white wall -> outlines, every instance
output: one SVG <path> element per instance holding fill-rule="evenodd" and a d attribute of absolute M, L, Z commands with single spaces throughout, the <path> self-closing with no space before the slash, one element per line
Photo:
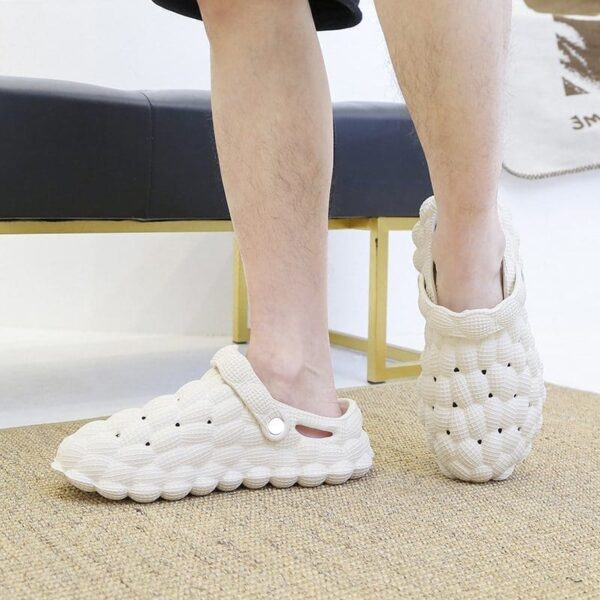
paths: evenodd
<path fill-rule="evenodd" d="M 225 334 L 230 330 L 231 248 L 229 234 L 144 234 L 101 236 L 24 236 L 0 238 L 0 325 L 108 331 L 197 334 Z M 201 24 L 163 11 L 147 0 L 0 0 L 0 74 L 60 78 L 126 88 L 207 88 L 209 83 L 207 45 Z M 576 378 L 578 365 L 587 372 L 600 342 L 600 323 L 596 313 L 599 286 L 597 279 L 600 239 L 596 226 L 600 222 L 600 171 L 538 182 L 520 180 L 503 175 L 501 196 L 513 210 L 522 234 L 529 289 L 529 307 L 542 350 L 555 372 L 563 368 Z M 334 99 L 374 99 L 395 100 L 399 98 L 371 2 L 364 0 L 365 22 L 353 30 L 321 34 Z M 332 232 L 331 236 L 330 269 L 331 326 L 364 335 L 366 326 L 368 239 L 364 232 Z M 418 314 L 409 236 L 396 234 L 392 243 L 390 314 L 390 339 L 406 338 L 416 344 L 420 341 L 421 320 Z M 570 363 L 563 360 L 568 347 Z"/>

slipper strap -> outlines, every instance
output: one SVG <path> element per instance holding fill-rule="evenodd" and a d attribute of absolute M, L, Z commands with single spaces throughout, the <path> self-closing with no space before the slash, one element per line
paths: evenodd
<path fill-rule="evenodd" d="M 211 360 L 211 366 L 215 367 L 223 379 L 235 392 L 242 401 L 258 423 L 264 436 L 271 441 L 278 441 L 286 437 L 289 427 L 278 408 L 276 403 L 264 385 L 256 375 L 248 360 L 238 350 L 237 345 L 233 344 L 220 349 Z"/>

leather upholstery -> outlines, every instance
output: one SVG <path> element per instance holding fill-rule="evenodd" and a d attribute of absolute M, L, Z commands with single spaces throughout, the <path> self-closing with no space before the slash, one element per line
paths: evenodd
<path fill-rule="evenodd" d="M 39 79 L 0 77 L 0 219 L 62 220 L 69 219 L 127 219 L 150 220 L 199 219 L 229 219 L 228 212 L 219 171 L 212 126 L 209 93 L 201 91 L 125 91 L 84 84 Z M 335 161 L 330 209 L 331 218 L 370 216 L 417 216 L 420 203 L 432 192 L 425 160 L 406 109 L 400 104 L 359 102 L 334 105 Z"/>

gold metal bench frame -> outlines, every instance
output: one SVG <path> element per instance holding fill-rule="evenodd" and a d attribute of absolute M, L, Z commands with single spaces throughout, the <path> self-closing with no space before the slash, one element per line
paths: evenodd
<path fill-rule="evenodd" d="M 367 378 L 369 382 L 376 383 L 395 378 L 417 377 L 420 371 L 419 352 L 387 343 L 388 260 L 389 254 L 389 232 L 394 231 L 409 231 L 417 221 L 416 217 L 378 217 L 374 218 L 355 218 L 329 219 L 329 230 L 353 229 L 370 231 L 369 297 L 368 308 L 368 335 L 366 339 L 330 329 L 330 340 L 332 344 L 367 353 Z M 101 220 L 37 221 L 27 220 L 0 221 L 0 234 L 114 233 L 161 232 L 232 232 L 232 223 L 226 220 L 187 220 L 163 221 Z M 238 247 L 234 240 L 233 342 L 246 343 L 250 336 L 247 293 L 242 263 Z M 398 364 L 388 365 L 388 359 Z"/>

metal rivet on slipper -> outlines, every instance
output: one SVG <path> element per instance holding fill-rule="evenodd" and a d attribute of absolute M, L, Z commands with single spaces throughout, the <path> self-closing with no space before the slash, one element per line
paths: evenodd
<path fill-rule="evenodd" d="M 268 428 L 269 432 L 273 435 L 278 435 L 283 432 L 285 428 L 285 424 L 281 418 L 272 418 L 268 424 Z"/>

